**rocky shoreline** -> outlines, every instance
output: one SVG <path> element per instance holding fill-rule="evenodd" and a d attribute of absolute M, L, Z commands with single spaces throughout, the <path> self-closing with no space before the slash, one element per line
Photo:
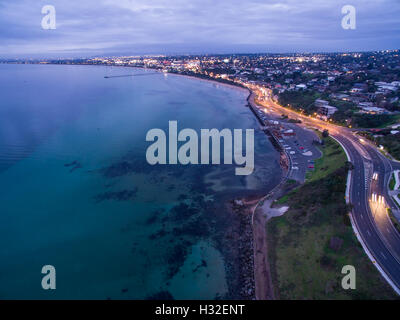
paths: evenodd
<path fill-rule="evenodd" d="M 268 259 L 268 247 L 266 229 L 267 219 L 260 204 L 270 197 L 275 197 L 283 192 L 283 187 L 288 177 L 291 165 L 290 158 L 279 141 L 266 127 L 263 131 L 267 135 L 273 146 L 280 154 L 279 162 L 283 172 L 281 182 L 276 186 L 266 195 L 257 201 L 250 209 L 251 212 L 249 222 L 251 233 L 247 240 L 251 245 L 251 250 L 252 258 L 248 261 L 252 261 L 251 266 L 253 273 L 252 281 L 253 285 L 252 290 L 253 294 L 253 298 L 258 300 L 275 299 L 273 284 Z M 249 95 L 247 99 L 249 107 L 261 125 L 263 127 L 263 122 L 257 112 L 257 107 L 254 100 L 255 94 L 249 89 Z"/>
<path fill-rule="evenodd" d="M 230 225 L 224 236 L 217 241 L 219 247 L 224 257 L 226 274 L 229 292 L 223 299 L 248 300 L 255 300 L 254 258 L 252 220 L 251 209 L 258 200 L 258 199 L 248 202 L 244 200 L 231 200 L 226 203 L 226 209 L 230 217 Z"/>
<path fill-rule="evenodd" d="M 242 213 L 244 211 L 241 206 L 234 205 L 234 211 L 238 212 L 238 216 L 240 221 L 240 232 L 238 240 L 239 260 L 240 271 L 239 276 L 240 274 L 239 282 L 241 283 L 240 296 L 244 299 L 248 300 L 255 299 L 255 290 L 254 267 L 254 256 L 253 235 L 251 214 Z"/>

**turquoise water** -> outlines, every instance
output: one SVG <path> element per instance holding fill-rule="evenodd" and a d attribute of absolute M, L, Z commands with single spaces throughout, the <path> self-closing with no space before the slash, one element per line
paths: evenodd
<path fill-rule="evenodd" d="M 149 143 L 145 141 L 147 130 L 161 128 L 168 132 L 168 120 L 177 120 L 179 129 L 224 128 L 258 128 L 254 117 L 246 106 L 247 91 L 200 80 L 146 70 L 89 66 L 22 65 L 0 65 L 0 241 L 0 298 L 57 299 L 144 299 L 148 298 L 211 299 L 218 297 L 236 297 L 237 274 L 229 269 L 227 261 L 236 258 L 226 250 L 226 234 L 237 218 L 227 210 L 227 202 L 235 198 L 262 195 L 278 183 L 281 174 L 277 154 L 263 133 L 256 131 L 255 140 L 256 145 L 255 172 L 248 177 L 234 175 L 234 166 L 183 166 L 179 165 L 151 166 L 146 163 L 145 153 Z M 48 264 L 56 267 L 56 290 L 43 290 L 41 268 Z M 103 78 L 107 76 L 141 74 L 135 77 Z"/>

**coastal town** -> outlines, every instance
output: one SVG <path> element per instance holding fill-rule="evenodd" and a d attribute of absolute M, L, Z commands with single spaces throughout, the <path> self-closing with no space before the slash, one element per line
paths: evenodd
<path fill-rule="evenodd" d="M 296 111 L 302 114 L 350 128 L 363 130 L 366 137 L 388 149 L 391 154 L 400 158 L 400 139 L 400 67 L 400 50 L 387 50 L 386 51 L 354 53 L 282 54 L 257 54 L 164 56 L 166 55 L 148 56 L 100 57 L 80 59 L 13 60 L 1 61 L 10 63 L 73 64 L 136 67 L 155 69 L 167 73 L 184 74 L 257 89 L 259 100 L 265 100 L 268 95 L 276 102 L 285 107 Z"/>

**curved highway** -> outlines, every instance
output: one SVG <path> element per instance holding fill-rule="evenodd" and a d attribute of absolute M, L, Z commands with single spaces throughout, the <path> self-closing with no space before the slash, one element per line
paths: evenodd
<path fill-rule="evenodd" d="M 397 231 L 392 224 L 383 205 L 371 201 L 372 191 L 379 196 L 385 194 L 386 186 L 384 179 L 379 180 L 379 177 L 384 177 L 386 174 L 385 167 L 378 156 L 374 155 L 371 150 L 367 150 L 373 161 L 371 161 L 361 156 L 359 152 L 354 146 L 355 142 L 345 136 L 335 134 L 334 137 L 342 143 L 349 155 L 354 166 L 350 187 L 350 202 L 353 206 L 352 217 L 360 236 L 369 252 L 373 257 L 373 262 L 377 263 L 391 281 L 397 292 L 400 287 L 400 237 Z M 374 191 L 371 182 L 373 173 L 378 171 L 378 185 Z M 383 206 L 380 210 L 373 206 Z"/>
<path fill-rule="evenodd" d="M 267 95 L 268 99 L 263 101 L 262 105 L 282 114 L 283 113 L 290 115 L 293 119 L 300 119 L 303 124 L 322 130 L 327 129 L 332 137 L 339 141 L 345 149 L 354 167 L 351 173 L 349 189 L 349 200 L 353 207 L 351 214 L 353 222 L 364 247 L 373 263 L 378 267 L 385 278 L 399 295 L 400 293 L 400 234 L 393 225 L 387 213 L 387 208 L 398 209 L 390 196 L 388 186 L 392 171 L 400 169 L 400 162 L 392 161 L 383 156 L 372 144 L 355 135 L 351 130 L 300 114 L 287 108 L 282 107 L 274 102 Z M 261 92 L 255 87 L 251 87 L 253 91 L 260 96 Z"/>

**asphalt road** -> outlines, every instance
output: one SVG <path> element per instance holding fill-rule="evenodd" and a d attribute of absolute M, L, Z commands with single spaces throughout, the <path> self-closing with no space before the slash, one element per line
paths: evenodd
<path fill-rule="evenodd" d="M 393 225 L 387 213 L 386 207 L 397 208 L 389 195 L 388 184 L 392 171 L 400 169 L 400 162 L 395 162 L 387 159 L 372 145 L 356 136 L 352 131 L 346 128 L 333 125 L 329 123 L 302 115 L 282 107 L 268 99 L 263 104 L 279 114 L 286 114 L 291 118 L 301 120 L 304 125 L 322 130 L 327 129 L 333 137 L 343 145 L 347 152 L 354 167 L 350 184 L 350 202 L 353 206 L 352 217 L 361 238 L 372 257 L 373 263 L 377 264 L 384 273 L 398 293 L 400 292 L 400 235 Z M 383 197 L 385 202 L 372 201 L 372 194 Z M 378 174 L 377 180 L 372 179 L 374 172 Z"/>
<path fill-rule="evenodd" d="M 350 202 L 354 205 L 352 215 L 360 236 L 375 260 L 397 288 L 400 288 L 400 259 L 399 261 L 400 243 L 399 235 L 390 221 L 384 208 L 379 209 L 374 214 L 370 206 L 371 193 L 374 191 L 379 195 L 385 194 L 381 188 L 385 188 L 383 179 L 379 180 L 382 177 L 386 175 L 385 167 L 377 157 L 373 156 L 372 162 L 362 157 L 354 145 L 352 139 L 345 136 L 335 135 L 335 138 L 342 143 L 350 156 L 352 162 L 354 166 L 350 188 Z M 372 173 L 378 171 L 378 183 L 373 191 L 371 182 L 372 178 Z"/>

